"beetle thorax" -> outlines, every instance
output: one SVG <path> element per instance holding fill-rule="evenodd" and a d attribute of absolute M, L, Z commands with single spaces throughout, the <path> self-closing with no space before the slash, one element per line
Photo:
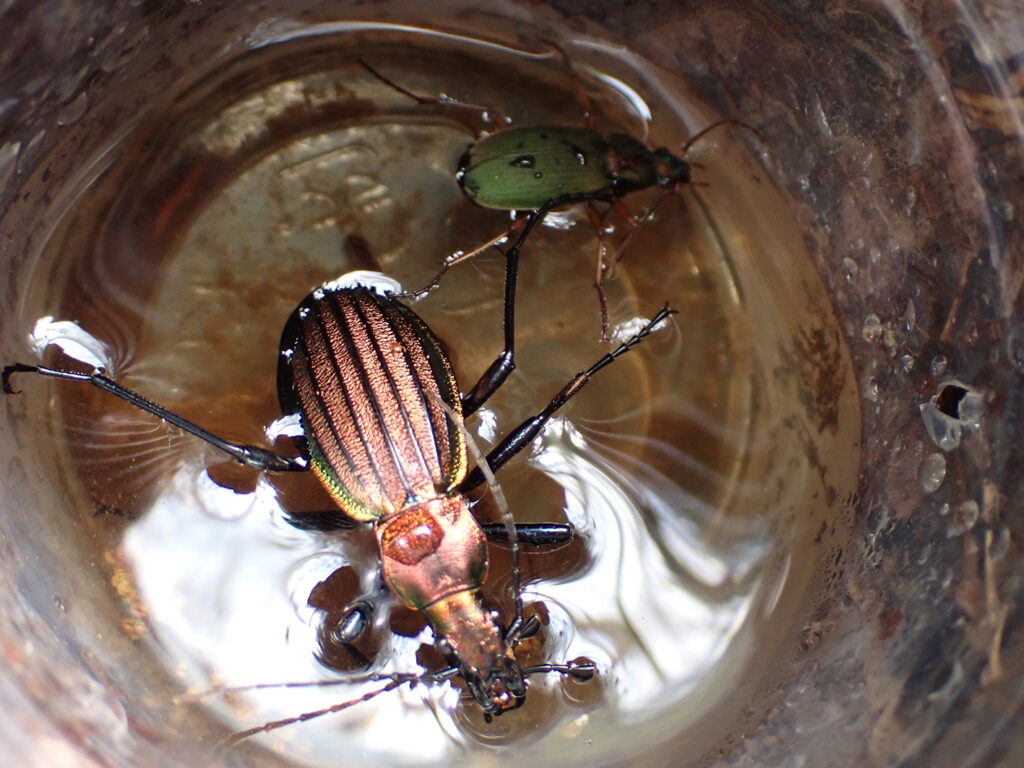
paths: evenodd
<path fill-rule="evenodd" d="M 494 714 L 519 706 L 525 694 L 525 686 L 517 663 L 492 615 L 484 608 L 479 592 L 487 573 L 487 553 L 484 535 L 461 496 L 435 498 L 383 520 L 375 526 L 380 549 L 383 575 L 391 590 L 410 607 L 423 613 L 443 648 L 459 668 L 472 693 L 487 713 Z"/>
<path fill-rule="evenodd" d="M 375 526 L 381 557 L 383 575 L 390 588 L 411 608 L 420 611 L 452 594 L 468 590 L 476 591 L 483 585 L 487 569 L 487 553 L 484 535 L 461 496 L 434 498 L 381 520 Z"/>

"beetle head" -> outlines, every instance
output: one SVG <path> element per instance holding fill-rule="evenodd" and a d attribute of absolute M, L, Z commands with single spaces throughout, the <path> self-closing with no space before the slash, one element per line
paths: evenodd
<path fill-rule="evenodd" d="M 526 685 L 518 663 L 508 656 L 502 655 L 497 657 L 486 675 L 482 676 L 471 670 L 462 670 L 462 675 L 472 695 L 483 711 L 488 722 L 492 716 L 498 716 L 507 711 L 518 708 L 524 703 L 526 694 Z"/>
<path fill-rule="evenodd" d="M 667 148 L 659 148 L 654 151 L 655 166 L 658 186 L 667 187 L 680 183 L 684 184 L 690 182 L 690 173 L 689 164 L 673 154 Z"/>

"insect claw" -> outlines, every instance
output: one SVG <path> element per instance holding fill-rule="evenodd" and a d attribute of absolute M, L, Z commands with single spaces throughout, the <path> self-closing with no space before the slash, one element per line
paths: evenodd
<path fill-rule="evenodd" d="M 13 389 L 10 380 L 12 374 L 18 372 L 38 372 L 37 366 L 32 366 L 19 363 L 14 363 L 3 368 L 2 375 L 2 385 L 3 391 L 7 394 L 17 394 L 22 391 Z"/>

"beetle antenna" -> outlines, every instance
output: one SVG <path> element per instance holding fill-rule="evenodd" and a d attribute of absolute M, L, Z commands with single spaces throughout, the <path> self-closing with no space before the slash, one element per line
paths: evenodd
<path fill-rule="evenodd" d="M 722 119 L 707 126 L 691 137 L 682 145 L 681 154 L 684 157 L 692 145 L 712 131 L 723 126 L 732 125 L 743 128 L 750 131 L 763 143 L 767 144 L 767 138 L 762 132 L 747 123 L 733 119 Z"/>
<path fill-rule="evenodd" d="M 311 720 L 351 708 L 404 685 L 437 684 L 452 680 L 459 674 L 459 667 L 450 667 L 433 673 L 414 674 L 404 673 L 369 675 L 354 678 L 305 682 L 271 683 L 215 689 L 196 695 L 182 697 L 179 701 L 217 693 L 229 693 L 276 687 L 323 687 L 373 681 L 387 681 L 385 685 L 353 698 L 316 710 L 308 711 L 295 716 L 267 722 L 261 725 L 233 733 L 220 743 L 218 750 L 229 750 L 246 739 L 290 725 Z M 521 669 L 523 676 L 554 673 L 584 681 L 591 679 L 597 672 L 597 664 L 583 657 L 561 664 L 545 663 Z"/>
<path fill-rule="evenodd" d="M 479 114 L 481 123 L 490 126 L 492 130 L 499 131 L 509 126 L 511 121 L 499 111 L 493 108 L 459 100 L 442 93 L 436 96 L 430 96 L 413 92 L 383 74 L 360 57 L 355 60 L 371 75 L 385 85 L 422 106 L 440 106 L 461 109 Z M 477 139 L 483 131 L 473 131 Z"/>
<path fill-rule="evenodd" d="M 339 684 L 352 684 L 370 679 L 387 680 L 387 683 L 364 694 L 323 708 L 302 713 L 298 715 L 269 722 L 230 735 L 219 745 L 219 749 L 230 749 L 246 739 L 259 734 L 269 732 L 289 725 L 314 719 L 327 715 L 343 711 L 404 685 L 414 686 L 423 683 L 441 683 L 458 675 L 458 668 L 452 667 L 436 673 L 415 674 L 401 673 L 335 681 L 318 681 L 314 683 L 288 683 L 276 684 L 280 687 L 292 687 Z M 221 689 L 225 691 L 273 687 L 275 684 L 265 684 L 232 689 Z"/>
<path fill-rule="evenodd" d="M 507 535 L 507 542 L 511 548 L 513 591 L 515 606 L 515 615 L 509 631 L 522 625 L 523 619 L 523 605 L 521 583 L 520 554 L 518 533 L 505 496 L 492 471 L 486 457 L 480 449 L 475 439 L 465 426 L 464 421 L 457 412 L 435 395 L 429 393 L 434 401 L 447 412 L 450 419 L 464 436 L 468 448 L 497 503 Z"/>

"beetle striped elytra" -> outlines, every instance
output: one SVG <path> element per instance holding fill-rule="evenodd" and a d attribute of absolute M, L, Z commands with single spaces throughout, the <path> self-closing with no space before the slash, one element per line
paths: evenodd
<path fill-rule="evenodd" d="M 459 422 L 486 401 L 511 370 L 511 350 L 506 349 L 465 397 L 460 394 L 445 348 L 424 322 L 399 300 L 362 288 L 327 284 L 308 295 L 292 313 L 281 336 L 278 383 L 282 411 L 299 416 L 302 428 L 297 457 L 282 456 L 267 448 L 230 442 L 126 388 L 103 374 L 16 363 L 3 367 L 3 391 L 13 395 L 12 377 L 23 372 L 92 384 L 231 455 L 245 465 L 269 471 L 314 471 L 347 518 L 340 526 L 328 514 L 320 527 L 325 530 L 361 522 L 373 527 L 384 581 L 404 604 L 422 613 L 433 630 L 437 647 L 452 665 L 436 673 L 381 675 L 382 689 L 324 710 L 266 724 L 236 734 L 235 740 L 314 716 L 344 709 L 399 686 L 462 679 L 485 716 L 495 716 L 521 705 L 526 697 L 526 678 L 532 674 L 555 673 L 585 679 L 594 673 L 594 665 L 582 661 L 521 667 L 514 654 L 518 643 L 537 629 L 537 620 L 524 619 L 518 588 L 518 539 L 540 544 L 564 541 L 568 531 L 558 527 L 504 525 L 513 555 L 516 613 L 506 628 L 484 604 L 479 592 L 487 577 L 486 533 L 472 516 L 464 494 L 527 446 L 557 410 L 580 391 L 595 373 L 637 344 L 672 312 L 666 307 L 632 337 L 573 378 L 541 411 L 508 433 L 479 466 L 470 470 Z M 355 606 L 340 622 L 341 633 L 357 634 L 365 623 L 364 606 Z M 317 527 L 316 513 L 310 513 L 310 526 Z M 506 306 L 506 320 L 513 318 L 512 307 Z"/>
<path fill-rule="evenodd" d="M 628 133 L 600 131 L 594 127 L 593 110 L 585 88 L 568 55 L 557 44 L 548 43 L 563 60 L 585 111 L 584 125 L 579 127 L 545 124 L 508 127 L 508 121 L 495 110 L 443 97 L 431 97 L 411 92 L 359 58 L 360 65 L 382 83 L 422 105 L 437 105 L 478 110 L 495 129 L 493 133 L 476 135 L 459 160 L 454 178 L 467 198 L 481 207 L 514 212 L 549 210 L 582 203 L 599 239 L 594 282 L 600 306 L 602 339 L 608 339 L 609 317 L 603 281 L 611 274 L 641 222 L 649 218 L 668 195 L 691 182 L 690 164 L 684 159 L 692 145 L 718 127 L 733 125 L 745 128 L 763 140 L 759 130 L 732 118 L 715 121 L 688 138 L 677 153 L 663 146 L 652 148 Z M 513 235 L 526 221 L 520 217 L 509 229 L 484 244 L 449 257 L 431 281 L 410 295 L 421 296 L 435 289 L 447 270 Z M 607 203 L 631 228 L 610 257 L 606 258 L 605 234 L 607 210 L 602 212 L 594 206 L 595 202 Z M 656 187 L 665 191 L 646 212 L 635 218 L 621 201 L 625 195 Z"/>

